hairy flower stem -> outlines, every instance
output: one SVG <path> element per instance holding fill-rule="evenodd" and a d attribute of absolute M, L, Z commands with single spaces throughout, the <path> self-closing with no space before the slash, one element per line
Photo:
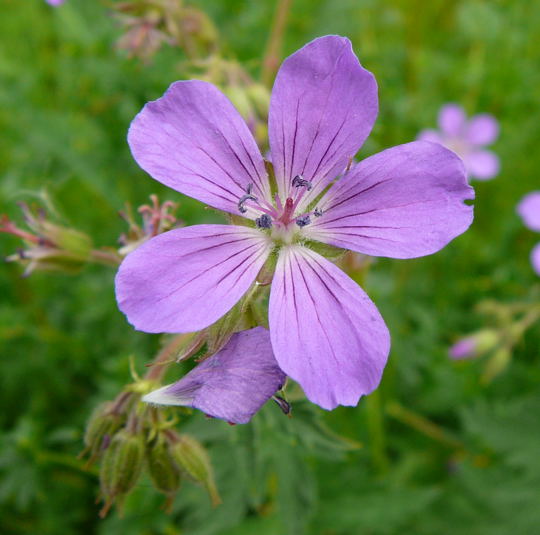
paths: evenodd
<path fill-rule="evenodd" d="M 263 60 L 261 80 L 266 86 L 271 86 L 276 72 L 280 64 L 281 48 L 287 20 L 291 5 L 293 0 L 279 0 L 274 16 L 270 35 Z"/>
<path fill-rule="evenodd" d="M 109 266 L 116 267 L 121 264 L 122 258 L 119 254 L 114 251 L 109 251 L 96 249 L 91 251 L 89 256 L 90 260 L 96 263 Z"/>
<path fill-rule="evenodd" d="M 182 346 L 192 335 L 191 333 L 183 333 L 174 336 L 159 352 L 151 363 L 150 368 L 145 375 L 144 379 L 151 381 L 159 381 L 164 375 L 171 363 L 176 362 L 174 358 L 175 354 L 179 351 Z"/>

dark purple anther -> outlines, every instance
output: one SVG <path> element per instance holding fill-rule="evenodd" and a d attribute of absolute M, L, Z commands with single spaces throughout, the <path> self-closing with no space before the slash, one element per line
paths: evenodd
<path fill-rule="evenodd" d="M 302 177 L 302 175 L 298 175 L 293 178 L 292 182 L 292 186 L 295 187 L 306 187 L 307 191 L 309 191 L 312 189 L 312 185 L 311 181 L 307 180 Z"/>
<path fill-rule="evenodd" d="M 272 226 L 272 221 L 271 217 L 267 214 L 264 214 L 260 217 L 255 219 L 256 227 L 261 228 L 270 229 Z"/>
<path fill-rule="evenodd" d="M 296 218 L 296 224 L 301 228 L 311 223 L 311 219 L 309 215 L 307 213 L 306 215 L 298 216 L 300 217 Z"/>

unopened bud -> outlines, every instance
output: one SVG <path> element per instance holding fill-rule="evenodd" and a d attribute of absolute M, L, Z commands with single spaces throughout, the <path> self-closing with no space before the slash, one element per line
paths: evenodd
<path fill-rule="evenodd" d="M 176 440 L 172 446 L 171 452 L 176 462 L 181 469 L 190 479 L 203 485 L 211 497 L 212 503 L 215 506 L 221 503 L 220 497 L 215 484 L 211 463 L 207 451 L 199 442 L 189 435 L 180 435 Z"/>
<path fill-rule="evenodd" d="M 60 249 L 71 253 L 82 261 L 86 261 L 92 248 L 92 243 L 89 236 L 79 231 L 51 223 L 45 220 L 42 224 L 42 229 L 43 235 Z"/>
<path fill-rule="evenodd" d="M 251 102 L 254 106 L 257 113 L 260 118 L 265 118 L 268 116 L 268 112 L 270 103 L 270 94 L 267 88 L 261 84 L 255 83 L 246 87 L 246 91 L 247 95 Z"/>
<path fill-rule="evenodd" d="M 456 342 L 449 350 L 450 357 L 457 360 L 462 359 L 474 358 L 482 355 L 495 348 L 500 340 L 500 335 L 496 330 L 490 329 L 484 329 L 470 335 Z"/>
<path fill-rule="evenodd" d="M 160 491 L 168 495 L 170 495 L 177 491 L 180 485 L 180 469 L 176 463 L 171 451 L 171 443 L 167 441 L 161 434 L 147 449 L 147 462 L 149 474 L 155 487 Z"/>
<path fill-rule="evenodd" d="M 236 108 L 240 113 L 246 120 L 253 118 L 255 114 L 253 107 L 249 98 L 246 92 L 246 88 L 236 85 L 230 85 L 223 88 L 224 92 L 228 97 Z"/>
<path fill-rule="evenodd" d="M 90 418 L 87 424 L 84 436 L 85 453 L 90 455 L 89 463 L 96 459 L 107 446 L 107 442 L 120 427 L 124 422 L 124 416 L 113 411 L 113 402 L 106 402 L 96 408 Z"/>
<path fill-rule="evenodd" d="M 114 435 L 109 446 L 104 453 L 100 471 L 100 480 L 101 490 L 105 500 L 105 505 L 100 513 L 102 517 L 106 515 L 114 500 L 120 501 L 133 488 L 139 477 L 142 469 L 144 458 L 144 437 L 124 429 Z"/>

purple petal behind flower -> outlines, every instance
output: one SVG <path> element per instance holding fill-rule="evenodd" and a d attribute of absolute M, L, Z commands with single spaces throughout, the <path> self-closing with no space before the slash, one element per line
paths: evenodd
<path fill-rule="evenodd" d="M 489 180 L 493 178 L 498 174 L 500 167 L 499 159 L 497 155 L 491 151 L 487 150 L 474 150 L 474 151 L 461 155 L 466 168 L 470 176 L 479 180 Z"/>
<path fill-rule="evenodd" d="M 444 135 L 454 137 L 459 137 L 463 134 L 466 124 L 466 116 L 462 107 L 456 104 L 446 104 L 440 109 L 438 120 L 439 127 Z"/>
<path fill-rule="evenodd" d="M 538 275 L 540 275 L 540 243 L 538 243 L 533 249 L 531 253 L 531 261 L 533 268 Z"/>
<path fill-rule="evenodd" d="M 431 129 L 424 129 L 417 135 L 417 140 L 422 141 L 426 141 L 434 143 L 444 144 L 440 134 L 437 130 Z"/>
<path fill-rule="evenodd" d="M 479 146 L 488 145 L 492 143 L 497 139 L 499 132 L 499 125 L 495 117 L 490 114 L 479 114 L 472 117 L 468 123 L 465 130 L 465 137 L 466 141 L 474 145 Z"/>
<path fill-rule="evenodd" d="M 520 202 L 517 208 L 517 212 L 522 218 L 524 223 L 529 229 L 540 232 L 540 191 L 535 191 L 526 195 Z"/>
<path fill-rule="evenodd" d="M 58 6 L 62 4 L 65 0 L 46 0 L 47 3 L 52 6 Z"/>
<path fill-rule="evenodd" d="M 179 381 L 154 391 L 144 397 L 143 401 L 160 405 L 172 405 L 189 406 L 200 410 L 210 416 L 238 424 L 247 423 L 251 418 L 271 397 L 284 384 L 286 377 L 279 367 L 273 355 L 268 331 L 260 326 L 249 330 L 234 334 L 230 340 L 221 351 L 203 361 Z"/>

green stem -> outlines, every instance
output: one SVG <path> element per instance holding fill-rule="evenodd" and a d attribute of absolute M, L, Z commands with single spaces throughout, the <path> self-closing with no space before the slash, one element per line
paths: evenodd
<path fill-rule="evenodd" d="M 279 0 L 275 13 L 272 25 L 271 31 L 263 61 L 261 78 L 264 85 L 270 86 L 279 66 L 281 54 L 282 43 L 289 11 L 292 4 L 292 0 Z"/>
<path fill-rule="evenodd" d="M 402 423 L 412 428 L 430 438 L 447 446 L 458 449 L 466 449 L 462 442 L 450 435 L 450 433 L 425 417 L 410 410 L 395 402 L 389 402 L 386 407 L 386 412 L 391 416 Z"/>
<path fill-rule="evenodd" d="M 382 403 L 380 390 L 376 390 L 366 398 L 367 412 L 367 420 L 373 464 L 376 470 L 381 474 L 385 473 L 388 470 L 389 462 L 386 450 L 386 441 L 384 425 L 384 415 L 382 409 Z"/>

